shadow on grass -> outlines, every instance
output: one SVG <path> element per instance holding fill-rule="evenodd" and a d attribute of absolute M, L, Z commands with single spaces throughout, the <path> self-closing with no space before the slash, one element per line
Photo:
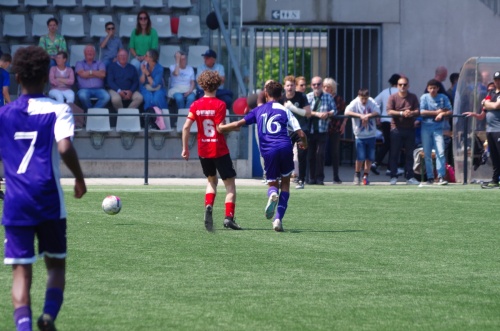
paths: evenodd
<path fill-rule="evenodd" d="M 326 231 L 322 230 L 306 229 L 287 229 L 285 228 L 284 232 L 293 233 L 311 232 L 312 233 L 316 232 L 317 233 L 340 233 L 359 232 L 365 232 L 365 230 L 330 230 Z M 251 231 L 275 231 L 271 228 L 242 228 L 242 230 Z"/>

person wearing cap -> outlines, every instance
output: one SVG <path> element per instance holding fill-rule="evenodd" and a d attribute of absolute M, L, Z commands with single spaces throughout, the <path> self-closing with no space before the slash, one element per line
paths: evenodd
<path fill-rule="evenodd" d="M 470 117 L 474 117 L 479 120 L 486 118 L 486 134 L 493 170 L 492 181 L 482 184 L 482 188 L 486 189 L 497 188 L 499 187 L 500 166 L 500 71 L 496 71 L 493 76 L 494 79 L 495 89 L 488 92 L 487 97 L 481 101 L 483 106 L 479 114 L 472 112 L 464 112 L 463 115 Z"/>
<path fill-rule="evenodd" d="M 380 173 L 378 167 L 383 161 L 387 153 L 390 152 L 390 141 L 391 121 L 391 117 L 387 117 L 387 112 L 386 107 L 389 96 L 393 94 L 398 92 L 397 83 L 401 76 L 395 72 L 388 81 L 390 86 L 382 91 L 376 96 L 374 100 L 378 105 L 381 112 L 380 125 L 379 127 L 382 132 L 384 140 L 382 147 L 377 150 L 376 155 L 376 159 L 371 166 L 371 170 L 374 174 L 379 175 Z"/>
<path fill-rule="evenodd" d="M 233 93 L 229 90 L 224 89 L 225 73 L 224 66 L 216 62 L 217 54 L 213 49 L 209 49 L 200 56 L 204 56 L 204 64 L 198 67 L 197 70 L 196 81 L 200 75 L 204 70 L 217 71 L 222 80 L 222 83 L 216 92 L 216 97 L 221 100 L 225 102 L 227 109 L 230 109 L 233 99 Z M 196 98 L 203 96 L 204 92 L 198 85 L 197 90 Z"/>

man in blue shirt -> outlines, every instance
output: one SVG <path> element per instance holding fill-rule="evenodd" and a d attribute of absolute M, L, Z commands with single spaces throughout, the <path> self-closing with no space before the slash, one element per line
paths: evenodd
<path fill-rule="evenodd" d="M 101 61 L 104 63 L 106 68 L 113 62 L 117 60 L 118 51 L 123 48 L 122 42 L 120 38 L 116 36 L 115 31 L 115 27 L 114 23 L 110 21 L 105 24 L 106 36 L 100 38 L 101 57 Z"/>

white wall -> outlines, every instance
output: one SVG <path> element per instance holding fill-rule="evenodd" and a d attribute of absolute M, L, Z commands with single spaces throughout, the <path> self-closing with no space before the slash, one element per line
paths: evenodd
<path fill-rule="evenodd" d="M 338 24 L 381 24 L 383 33 L 382 75 L 383 87 L 387 86 L 387 79 L 395 72 L 403 73 L 410 78 L 411 91 L 419 95 L 423 92 L 426 82 L 433 77 L 436 66 L 445 65 L 448 69 L 448 73 L 457 72 L 467 59 L 474 56 L 500 56 L 500 47 L 495 32 L 500 30 L 500 16 L 495 16 L 480 0 L 305 0 L 242 0 L 244 22 L 249 24 L 254 23 L 283 24 L 297 23 L 333 25 Z M 300 10 L 300 21 L 292 20 L 271 20 L 271 10 Z M 447 89 L 449 85 L 448 79 L 444 84 Z"/>

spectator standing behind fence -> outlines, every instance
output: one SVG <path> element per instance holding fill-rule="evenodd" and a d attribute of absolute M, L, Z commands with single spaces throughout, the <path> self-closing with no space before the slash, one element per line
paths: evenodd
<path fill-rule="evenodd" d="M 197 68 L 197 78 L 205 70 L 217 71 L 222 80 L 222 83 L 216 93 L 216 97 L 220 99 L 226 103 L 227 109 L 231 109 L 231 107 L 233 100 L 233 94 L 230 90 L 224 89 L 225 73 L 224 66 L 216 62 L 217 57 L 217 53 L 209 48 L 202 56 L 204 57 L 204 64 Z M 203 96 L 203 92 L 201 88 L 198 88 L 196 98 Z"/>
<path fill-rule="evenodd" d="M 61 35 L 57 33 L 58 27 L 58 20 L 55 18 L 50 18 L 47 20 L 48 34 L 44 35 L 40 37 L 38 46 L 39 46 L 46 50 L 49 55 L 51 59 L 50 63 L 50 67 L 55 66 L 56 64 L 55 58 L 58 52 L 61 51 L 67 52 L 68 51 L 66 42 L 65 38 Z"/>
<path fill-rule="evenodd" d="M 486 118 L 486 135 L 493 169 L 492 180 L 489 182 L 482 184 L 482 188 L 486 189 L 499 188 L 500 164 L 500 71 L 494 72 L 494 83 L 496 88 L 488 93 L 485 99 L 481 102 L 483 106 L 480 115 L 472 112 L 464 112 L 463 115 L 470 117 L 474 117 L 479 120 Z"/>
<path fill-rule="evenodd" d="M 438 93 L 439 83 L 436 79 L 431 79 L 427 84 L 428 93 L 423 94 L 420 99 L 420 113 L 422 118 L 421 129 L 421 137 L 424 153 L 427 178 L 427 182 L 422 182 L 422 184 L 430 185 L 434 183 L 434 175 L 432 157 L 432 150 L 435 149 L 436 161 L 436 168 L 438 175 L 438 185 L 445 185 L 449 183 L 444 179 L 446 173 L 445 160 L 445 146 L 443 132 L 444 125 L 448 120 L 447 116 L 452 115 L 451 104 L 447 95 Z"/>
<path fill-rule="evenodd" d="M 168 97 L 174 99 L 178 109 L 189 108 L 195 99 L 195 75 L 193 67 L 189 66 L 187 63 L 187 55 L 182 51 L 177 51 L 174 55 L 176 63 L 169 67 L 171 75 L 170 78 L 170 88 L 168 92 Z"/>
<path fill-rule="evenodd" d="M 328 132 L 330 136 L 331 148 L 331 154 L 333 173 L 333 184 L 342 184 L 342 181 L 339 176 L 340 156 L 340 140 L 345 131 L 345 127 L 347 122 L 347 118 L 332 118 L 329 123 Z M 337 110 L 337 115 L 344 115 L 346 105 L 344 100 L 341 96 L 337 94 L 337 82 L 332 78 L 325 78 L 323 82 L 323 91 L 329 94 L 333 97 Z"/>
<path fill-rule="evenodd" d="M 371 165 L 375 158 L 376 138 L 377 133 L 376 118 L 380 112 L 378 105 L 373 98 L 369 97 L 369 91 L 366 89 L 360 89 L 356 98 L 346 107 L 345 114 L 352 117 L 353 131 L 355 138 L 356 152 L 355 173 L 353 183 L 356 185 L 369 185 L 369 179 L 368 177 Z M 361 182 L 361 172 L 364 163 L 364 174 Z"/>
<path fill-rule="evenodd" d="M 56 66 L 51 67 L 49 73 L 49 79 L 51 87 L 48 95 L 59 102 L 64 103 L 73 103 L 75 98 L 74 91 L 70 88 L 74 83 L 75 79 L 73 69 L 66 66 L 68 54 L 63 51 L 59 51 L 55 58 L 56 62 Z"/>
<path fill-rule="evenodd" d="M 139 79 L 137 75 L 135 67 L 128 62 L 128 52 L 124 49 L 119 49 L 117 57 L 117 61 L 110 64 L 107 71 L 107 75 L 106 79 L 109 93 L 113 107 L 116 112 L 120 108 L 124 108 L 124 101 L 128 103 L 127 108 L 139 108 L 143 100 L 143 97 L 139 91 Z"/>
<path fill-rule="evenodd" d="M 10 75 L 7 70 L 10 65 L 12 60 L 12 56 L 4 52 L 0 57 L 0 80 L 1 84 L 0 85 L 2 90 L 0 97 L 0 106 L 11 102 L 10 97 L 9 89 L 10 85 Z"/>
<path fill-rule="evenodd" d="M 308 119 L 311 115 L 311 110 L 306 95 L 296 91 L 295 80 L 295 76 L 286 76 L 284 79 L 284 86 L 285 95 L 278 101 L 283 104 L 284 104 L 286 108 L 293 112 L 301 128 L 305 133 L 308 129 Z M 294 148 L 297 148 L 298 158 L 298 170 L 299 168 L 298 182 L 295 189 L 303 189 L 305 181 L 307 168 L 307 150 L 303 149 L 297 147 L 298 142 L 292 141 L 294 144 Z"/>
<path fill-rule="evenodd" d="M 378 168 L 382 163 L 388 152 L 390 152 L 390 142 L 391 122 L 391 118 L 387 116 L 387 112 L 386 107 L 389 96 L 393 94 L 398 92 L 397 83 L 401 76 L 395 72 L 388 81 L 391 87 L 385 89 L 376 96 L 374 100 L 378 105 L 382 115 L 387 117 L 381 117 L 379 121 L 380 125 L 379 126 L 381 131 L 383 135 L 384 141 L 382 146 L 376 153 L 376 157 L 375 162 L 373 162 L 371 166 L 371 170 L 374 174 L 379 175 L 380 173 Z M 389 161 L 390 159 L 390 153 L 389 155 Z"/>
<path fill-rule="evenodd" d="M 144 99 L 144 110 L 154 106 L 155 106 L 161 109 L 167 109 L 166 92 L 163 79 L 164 69 L 158 62 L 159 55 L 158 51 L 154 49 L 151 49 L 145 53 L 145 62 L 141 64 L 140 91 Z"/>
<path fill-rule="evenodd" d="M 324 168 L 326 141 L 328 137 L 328 119 L 336 115 L 336 106 L 333 97 L 329 94 L 323 92 L 322 85 L 323 82 L 321 77 L 317 76 L 312 78 L 311 83 L 313 91 L 307 94 L 307 98 L 312 110 L 309 120 L 309 133 L 307 137 L 309 148 L 308 147 L 309 177 L 309 184 L 314 185 L 324 185 Z"/>
<path fill-rule="evenodd" d="M 103 63 L 95 60 L 95 49 L 93 45 L 87 45 L 84 50 L 84 55 L 85 59 L 76 63 L 75 68 L 79 89 L 77 95 L 85 111 L 92 107 L 99 108 L 104 108 L 110 100 L 110 97 L 108 93 L 104 88 L 104 84 L 106 75 L 106 70 Z M 94 98 L 96 99 L 95 104 L 92 104 Z"/>
<path fill-rule="evenodd" d="M 413 156 L 413 151 L 415 147 L 415 129 L 414 127 L 416 118 L 420 115 L 419 109 L 420 109 L 419 101 L 416 95 L 408 91 L 409 85 L 409 78 L 402 76 L 398 81 L 398 93 L 393 94 L 388 98 L 387 105 L 387 114 L 392 116 L 391 129 L 390 169 L 391 175 L 390 184 L 395 186 L 397 182 L 397 166 L 402 147 L 406 150 L 405 157 L 405 170 L 404 174 L 408 185 L 417 185 L 420 183 L 414 178 L 413 165 L 414 161 Z"/>
<path fill-rule="evenodd" d="M 109 64 L 117 60 L 118 51 L 123 48 L 122 42 L 120 38 L 115 34 L 116 31 L 114 23 L 110 21 L 105 24 L 106 37 L 101 37 L 99 43 L 101 50 L 101 60 L 104 64 L 107 70 Z"/>
<path fill-rule="evenodd" d="M 147 52 L 151 49 L 158 50 L 158 35 L 156 30 L 152 26 L 151 20 L 149 14 L 145 10 L 141 10 L 137 15 L 137 21 L 136 28 L 132 31 L 129 43 L 130 52 L 133 57 L 130 63 L 137 69 L 138 75 L 140 75 L 141 69 L 141 63 L 145 60 L 145 56 Z"/>

